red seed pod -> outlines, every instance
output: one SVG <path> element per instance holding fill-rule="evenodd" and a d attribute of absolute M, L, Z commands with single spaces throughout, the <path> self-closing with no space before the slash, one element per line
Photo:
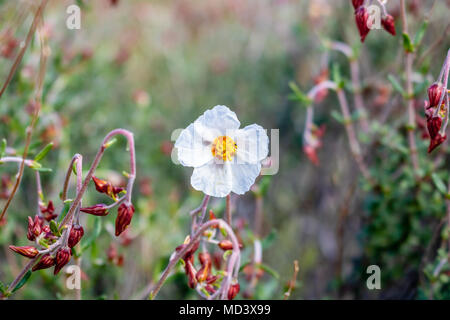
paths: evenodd
<path fill-rule="evenodd" d="M 35 247 L 31 246 L 23 246 L 19 247 L 11 245 L 8 247 L 13 251 L 20 254 L 21 255 L 28 258 L 33 258 L 40 252 Z"/>
<path fill-rule="evenodd" d="M 134 207 L 131 203 L 127 204 L 126 203 L 122 203 L 119 207 L 118 209 L 118 213 L 115 224 L 115 235 L 118 236 L 128 227 L 131 222 L 133 215 L 135 211 Z"/>
<path fill-rule="evenodd" d="M 33 272 L 38 270 L 45 269 L 51 267 L 55 264 L 55 258 L 48 254 L 49 253 L 45 254 L 35 266 L 33 266 L 32 270 Z"/>
<path fill-rule="evenodd" d="M 93 206 L 81 208 L 80 210 L 83 212 L 97 216 L 104 216 L 108 215 L 109 212 L 108 207 L 107 205 L 100 203 L 102 204 L 97 204 Z"/>
<path fill-rule="evenodd" d="M 355 19 L 358 30 L 359 30 L 361 42 L 363 42 L 370 31 L 368 24 L 369 19 L 369 15 L 367 9 L 362 6 L 360 6 L 355 12 Z"/>
<path fill-rule="evenodd" d="M 77 245 L 83 236 L 84 234 L 84 230 L 82 226 L 78 225 L 72 225 L 68 240 L 68 244 L 69 248 L 71 248 Z"/>
<path fill-rule="evenodd" d="M 381 21 L 383 28 L 389 33 L 394 36 L 396 35 L 395 22 L 393 16 L 387 14 Z"/>
<path fill-rule="evenodd" d="M 445 91 L 445 90 L 441 83 L 434 82 L 427 90 L 429 99 L 429 106 L 428 108 L 432 107 L 436 107 L 439 103 L 442 95 Z"/>
<path fill-rule="evenodd" d="M 235 284 L 230 285 L 228 292 L 228 298 L 229 300 L 233 300 L 239 292 L 240 291 L 240 287 L 239 283 L 235 283 Z"/>
<path fill-rule="evenodd" d="M 27 236 L 28 240 L 33 241 L 34 241 L 36 237 L 40 235 L 42 232 L 42 221 L 37 214 L 34 219 L 34 221 L 29 215 L 28 218 L 28 223 Z"/>
<path fill-rule="evenodd" d="M 363 5 L 364 0 L 352 0 L 352 3 L 355 10 L 359 8 L 362 4 Z"/>
<path fill-rule="evenodd" d="M 58 274 L 63 267 L 70 261 L 71 257 L 71 249 L 67 247 L 63 248 L 61 248 L 57 251 L 56 258 L 56 262 L 54 271 L 54 275 Z"/>
<path fill-rule="evenodd" d="M 219 270 L 222 268 L 223 254 L 221 252 L 217 251 L 213 253 L 213 264 L 216 269 Z"/>
<path fill-rule="evenodd" d="M 233 248 L 233 245 L 231 241 L 229 240 L 223 240 L 221 241 L 220 241 L 218 245 L 221 249 L 225 251 L 230 250 L 234 249 Z"/>

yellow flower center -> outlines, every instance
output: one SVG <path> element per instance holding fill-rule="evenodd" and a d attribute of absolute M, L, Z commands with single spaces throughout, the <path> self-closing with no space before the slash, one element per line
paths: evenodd
<path fill-rule="evenodd" d="M 234 141 L 234 140 L 227 136 L 220 136 L 216 138 L 215 138 L 212 144 L 211 151 L 213 156 L 224 161 L 231 161 L 236 153 L 237 149 L 237 145 Z"/>

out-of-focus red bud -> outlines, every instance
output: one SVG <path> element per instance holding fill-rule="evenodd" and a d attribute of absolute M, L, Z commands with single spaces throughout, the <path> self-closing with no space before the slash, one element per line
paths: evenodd
<path fill-rule="evenodd" d="M 212 263 L 211 256 L 208 252 L 200 252 L 198 255 L 199 260 L 202 266 L 206 265 L 211 266 Z"/>
<path fill-rule="evenodd" d="M 206 283 L 210 285 L 216 282 L 218 278 L 218 276 L 209 275 L 206 280 Z"/>
<path fill-rule="evenodd" d="M 432 107 L 436 107 L 439 104 L 441 97 L 445 90 L 442 84 L 440 83 L 435 82 L 427 89 L 429 100 L 429 106 L 428 108 Z"/>
<path fill-rule="evenodd" d="M 124 263 L 124 256 L 122 255 L 120 255 L 117 260 L 116 264 L 117 266 L 122 267 Z"/>
<path fill-rule="evenodd" d="M 352 0 L 352 3 L 355 10 L 359 8 L 362 4 L 363 5 L 364 0 Z"/>
<path fill-rule="evenodd" d="M 221 240 L 218 245 L 222 250 L 227 251 L 227 250 L 231 250 L 233 249 L 233 245 L 231 241 L 229 240 Z"/>
<path fill-rule="evenodd" d="M 119 207 L 118 209 L 118 213 L 115 224 L 115 235 L 118 236 L 128 227 L 131 222 L 133 216 L 135 211 L 134 207 L 131 203 L 127 204 L 126 203 L 122 203 Z"/>
<path fill-rule="evenodd" d="M 394 19 L 392 15 L 387 14 L 381 21 L 383 28 L 389 33 L 394 36 L 396 35 L 395 23 Z"/>
<path fill-rule="evenodd" d="M 63 267 L 70 261 L 72 253 L 71 254 L 71 249 L 67 247 L 63 248 L 61 248 L 57 251 L 56 258 L 56 262 L 54 271 L 54 275 L 58 274 Z"/>
<path fill-rule="evenodd" d="M 32 270 L 33 272 L 38 270 L 45 269 L 51 267 L 55 264 L 55 258 L 48 254 L 49 253 L 45 254 L 35 266 L 33 266 Z"/>
<path fill-rule="evenodd" d="M 431 138 L 429 147 L 428 149 L 428 153 L 430 153 L 437 147 L 445 141 L 447 136 L 445 135 L 447 134 L 442 135 L 439 133 L 438 132 L 434 138 Z"/>
<path fill-rule="evenodd" d="M 40 209 L 42 214 L 43 214 L 46 221 L 49 221 L 57 217 L 57 214 L 54 213 L 55 209 L 54 208 L 53 202 L 50 200 L 47 205 L 46 207 L 42 205 L 40 205 Z"/>
<path fill-rule="evenodd" d="M 84 231 L 83 227 L 77 224 L 78 225 L 73 225 L 70 232 L 68 240 L 68 244 L 69 248 L 71 248 L 77 245 L 83 236 L 84 235 Z"/>
<path fill-rule="evenodd" d="M 240 291 L 240 287 L 239 283 L 235 283 L 235 284 L 230 285 L 228 292 L 228 300 L 233 300 L 239 292 Z"/>
<path fill-rule="evenodd" d="M 216 269 L 219 270 L 222 268 L 223 254 L 221 252 L 217 251 L 213 253 L 213 264 Z"/>
<path fill-rule="evenodd" d="M 210 266 L 207 264 L 206 264 L 202 266 L 196 274 L 196 278 L 198 282 L 202 282 L 206 280 L 207 279 L 210 272 Z"/>
<path fill-rule="evenodd" d="M 366 8 L 362 6 L 360 6 L 355 12 L 355 19 L 358 30 L 359 30 L 361 42 L 363 42 L 370 31 L 370 29 L 368 25 L 369 17 L 369 16 L 368 12 Z"/>
<path fill-rule="evenodd" d="M 206 285 L 205 288 L 205 289 L 209 294 L 213 294 L 216 292 L 216 288 L 215 290 L 214 287 L 210 285 Z"/>
<path fill-rule="evenodd" d="M 107 256 L 109 261 L 112 262 L 116 259 L 117 255 L 117 250 L 116 246 L 112 243 L 111 243 L 107 251 Z"/>
<path fill-rule="evenodd" d="M 316 150 L 317 149 L 310 145 L 305 145 L 303 148 L 304 153 L 305 153 L 308 158 L 313 164 L 317 166 L 319 165 L 319 161 Z"/>
<path fill-rule="evenodd" d="M 11 245 L 8 247 L 13 251 L 20 254 L 21 255 L 28 258 L 33 258 L 40 252 L 35 247 L 31 246 L 23 246 L 19 247 Z"/>
<path fill-rule="evenodd" d="M 192 289 L 194 289 L 195 288 L 197 284 L 196 271 L 191 262 L 186 262 L 185 267 L 185 271 L 188 277 L 188 286 Z"/>
<path fill-rule="evenodd" d="M 103 204 L 97 204 L 95 205 L 90 207 L 86 207 L 79 209 L 83 212 L 97 216 L 106 216 L 109 212 L 107 205 Z"/>
<path fill-rule="evenodd" d="M 33 241 L 34 241 L 36 237 L 40 235 L 42 232 L 42 222 L 43 222 L 39 216 L 37 214 L 34 219 L 34 221 L 29 215 L 28 219 L 28 223 L 27 236 L 28 240 Z"/>

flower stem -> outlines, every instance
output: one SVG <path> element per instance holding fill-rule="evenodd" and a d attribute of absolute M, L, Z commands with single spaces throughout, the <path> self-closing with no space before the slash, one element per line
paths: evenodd
<path fill-rule="evenodd" d="M 417 149 L 414 132 L 415 126 L 415 115 L 413 95 L 412 70 L 414 55 L 412 52 L 405 50 L 405 64 L 406 86 L 407 101 L 408 115 L 408 141 L 411 155 L 411 159 L 414 171 L 417 176 L 419 168 Z M 400 0 L 400 15 L 401 17 L 403 34 L 409 37 L 405 3 L 405 0 Z"/>

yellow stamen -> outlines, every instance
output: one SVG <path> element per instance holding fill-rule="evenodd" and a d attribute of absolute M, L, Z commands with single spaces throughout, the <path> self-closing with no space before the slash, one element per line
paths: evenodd
<path fill-rule="evenodd" d="M 214 140 L 212 144 L 211 151 L 213 156 L 224 161 L 231 161 L 236 153 L 237 149 L 237 145 L 234 141 L 234 140 L 227 136 L 220 136 L 215 139 Z"/>

